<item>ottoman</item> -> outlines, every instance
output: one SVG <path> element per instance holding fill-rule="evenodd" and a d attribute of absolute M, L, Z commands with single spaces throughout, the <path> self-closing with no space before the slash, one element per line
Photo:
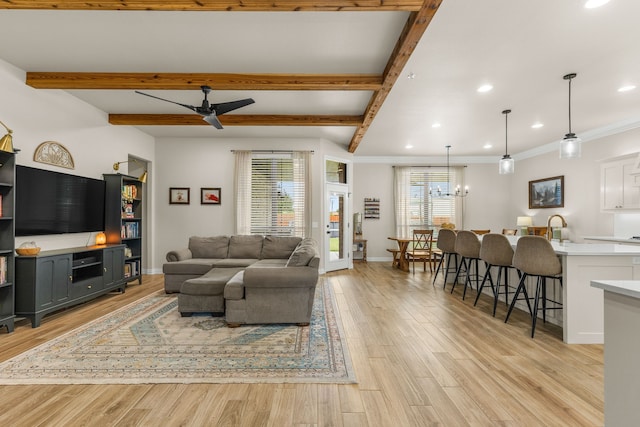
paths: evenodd
<path fill-rule="evenodd" d="M 237 268 L 214 268 L 210 270 L 202 276 L 184 281 L 180 288 L 180 293 L 178 296 L 178 309 L 182 317 L 190 316 L 194 313 L 210 313 L 215 316 L 220 316 L 224 315 L 225 308 L 224 301 L 224 291 L 226 283 L 237 274 L 242 272 L 245 268 L 239 267 Z"/>

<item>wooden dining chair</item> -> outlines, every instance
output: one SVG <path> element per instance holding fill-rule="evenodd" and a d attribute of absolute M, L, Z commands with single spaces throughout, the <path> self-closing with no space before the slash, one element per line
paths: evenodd
<path fill-rule="evenodd" d="M 505 235 L 517 235 L 517 229 L 509 229 L 503 228 L 502 230 L 502 234 Z"/>
<path fill-rule="evenodd" d="M 488 234 L 492 231 L 489 229 L 471 229 L 473 230 L 469 230 L 477 235 L 481 235 Z"/>
<path fill-rule="evenodd" d="M 426 264 L 429 263 L 430 271 L 433 272 L 434 262 L 433 247 L 433 230 L 413 230 L 413 240 L 410 249 L 406 253 L 408 261 L 412 263 L 412 270 L 415 275 L 415 262 L 422 262 L 424 271 L 426 272 Z"/>

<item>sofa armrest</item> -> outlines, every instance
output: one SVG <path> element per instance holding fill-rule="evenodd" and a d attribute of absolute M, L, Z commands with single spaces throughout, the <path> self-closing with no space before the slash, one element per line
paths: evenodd
<path fill-rule="evenodd" d="M 166 260 L 169 262 L 181 261 L 193 258 L 191 250 L 187 248 L 183 248 L 183 249 L 171 251 L 166 254 Z"/>
<path fill-rule="evenodd" d="M 244 273 L 244 288 L 275 288 L 312 287 L 316 285 L 318 278 L 318 269 L 306 266 L 300 267 L 255 267 L 247 268 Z"/>

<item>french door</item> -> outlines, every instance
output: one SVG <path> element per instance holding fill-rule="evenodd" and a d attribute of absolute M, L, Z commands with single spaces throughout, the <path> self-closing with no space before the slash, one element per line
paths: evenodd
<path fill-rule="evenodd" d="M 344 184 L 333 184 L 327 184 L 325 195 L 326 193 L 325 214 L 325 271 L 331 271 L 349 268 L 350 246 L 348 195 L 348 187 Z"/>

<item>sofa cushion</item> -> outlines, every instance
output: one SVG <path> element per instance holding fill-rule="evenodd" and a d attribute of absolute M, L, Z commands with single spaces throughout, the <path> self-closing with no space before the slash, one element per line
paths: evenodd
<path fill-rule="evenodd" d="M 312 259 L 317 255 L 317 251 L 315 242 L 311 239 L 303 239 L 298 245 L 294 251 L 289 258 L 286 266 L 288 267 L 307 266 Z"/>
<path fill-rule="evenodd" d="M 183 283 L 180 289 L 180 294 L 197 295 L 222 295 L 224 292 L 225 286 L 229 280 L 242 270 L 241 268 L 214 268 L 200 277 L 187 280 Z"/>
<path fill-rule="evenodd" d="M 163 264 L 163 274 L 205 274 L 213 267 L 215 260 L 211 259 L 190 259 L 188 260 L 175 262 L 171 262 Z"/>
<path fill-rule="evenodd" d="M 263 237 L 258 235 L 235 235 L 230 237 L 228 258 L 259 259 L 261 254 Z"/>
<path fill-rule="evenodd" d="M 224 259 L 216 260 L 213 264 L 214 267 L 222 268 L 237 267 L 247 267 L 257 262 L 259 260 L 257 259 L 233 258 L 228 258 Z"/>
<path fill-rule="evenodd" d="M 288 259 L 291 254 L 302 240 L 300 237 L 278 236 L 265 236 L 263 242 L 261 257 L 261 259 Z"/>
<path fill-rule="evenodd" d="M 191 250 L 193 258 L 227 258 L 228 254 L 229 237 L 225 236 L 204 237 L 193 236 L 189 238 L 189 249 Z"/>
<path fill-rule="evenodd" d="M 244 282 L 243 284 L 244 271 L 241 271 L 236 274 L 229 280 L 225 286 L 224 291 L 224 298 L 228 300 L 240 300 L 244 298 Z"/>

